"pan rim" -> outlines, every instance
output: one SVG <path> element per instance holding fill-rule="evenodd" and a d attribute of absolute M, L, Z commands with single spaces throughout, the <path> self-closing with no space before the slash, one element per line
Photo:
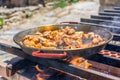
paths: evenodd
<path fill-rule="evenodd" d="M 93 48 L 98 46 L 101 46 L 104 45 L 108 43 L 113 39 L 113 34 L 108 30 L 104 28 L 98 27 L 98 28 L 105 30 L 107 32 L 110 34 L 111 37 L 106 41 L 105 42 L 98 45 L 95 45 L 90 47 L 87 47 L 87 48 L 72 48 L 72 49 L 48 49 L 48 48 L 34 48 L 34 47 L 29 47 L 23 44 L 22 44 L 16 40 L 16 36 L 21 33 L 25 31 L 30 30 L 30 29 L 24 30 L 24 31 L 20 31 L 20 32 L 18 32 L 17 34 L 14 35 L 13 40 L 17 45 L 19 45 L 20 47 L 30 48 L 30 49 L 35 49 L 35 50 L 44 50 L 44 51 L 74 51 L 74 50 L 84 50 L 84 49 L 90 49 L 90 48 Z M 49 25 L 61 25 L 61 24 L 49 24 Z M 72 24 L 72 25 L 79 25 L 79 24 Z M 46 26 L 46 25 L 42 25 L 42 26 Z M 93 26 L 93 27 L 97 27 L 97 26 Z M 92 26 L 92 25 L 89 25 L 89 26 Z M 34 29 L 34 28 L 31 28 L 31 29 Z M 84 23 L 83 25 L 85 25 Z M 38 28 L 37 26 L 36 28 Z M 62 25 L 63 25 L 63 24 Z"/>

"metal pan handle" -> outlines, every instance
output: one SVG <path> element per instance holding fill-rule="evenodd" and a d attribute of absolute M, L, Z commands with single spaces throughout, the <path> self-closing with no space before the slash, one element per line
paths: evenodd
<path fill-rule="evenodd" d="M 67 53 L 66 52 L 60 53 L 43 53 L 40 51 L 34 51 L 36 52 L 32 52 L 32 55 L 38 57 L 46 57 L 59 58 L 57 57 L 62 58 L 67 56 Z"/>
<path fill-rule="evenodd" d="M 60 22 L 60 24 L 80 24 L 80 22 Z"/>

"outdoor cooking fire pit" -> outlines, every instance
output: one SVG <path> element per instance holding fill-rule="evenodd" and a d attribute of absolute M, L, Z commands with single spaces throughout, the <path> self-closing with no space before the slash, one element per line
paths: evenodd
<path fill-rule="evenodd" d="M 20 80 L 69 80 L 67 79 L 72 80 L 119 80 L 120 78 L 120 56 L 119 58 L 120 50 L 120 43 L 119 45 L 120 38 L 119 31 L 120 29 L 117 25 L 116 27 L 116 23 L 119 23 L 119 21 L 116 22 L 114 21 L 114 17 L 118 17 L 119 19 L 119 15 L 118 15 L 120 8 L 117 8 L 117 14 L 116 11 L 116 7 L 111 13 L 111 11 L 103 13 L 102 14 L 101 12 L 99 16 L 91 16 L 91 19 L 81 19 L 81 23 L 83 24 L 96 25 L 94 26 L 105 28 L 111 31 L 113 35 L 113 37 L 112 41 L 109 42 L 103 50 L 94 54 L 90 56 L 85 59 L 88 63 L 90 63 L 88 68 L 85 68 L 82 66 L 77 65 L 72 63 L 72 59 L 77 59 L 75 58 L 79 59 L 80 56 L 74 57 L 74 56 L 67 59 L 51 59 L 41 58 L 29 55 L 30 54 L 27 54 L 19 48 L 5 44 L 1 43 L 0 46 L 0 50 L 7 52 L 6 55 L 10 53 L 10 54 L 17 55 L 17 57 L 14 57 L 10 60 L 8 60 L 8 59 L 2 62 L 0 62 L 0 75 L 9 80 L 13 79 Z M 115 22 L 115 25 L 111 25 L 111 28 L 109 24 L 105 24 L 104 23 L 106 23 L 106 22 L 110 23 L 114 23 Z M 82 60 L 77 60 L 79 64 Z M 116 30 L 117 28 L 117 31 L 113 31 Z M 102 24 L 100 23 L 104 24 L 103 26 Z M 77 63 L 76 61 L 75 63 Z M 116 13 L 113 13 L 114 12 Z M 84 58 L 83 60 L 84 61 Z"/>

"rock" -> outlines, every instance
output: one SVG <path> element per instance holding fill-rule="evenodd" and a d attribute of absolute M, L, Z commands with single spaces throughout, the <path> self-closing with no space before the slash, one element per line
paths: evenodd
<path fill-rule="evenodd" d="M 11 9 L 8 9 L 14 12 L 21 11 L 23 11 L 27 8 L 25 7 L 15 7 Z"/>
<path fill-rule="evenodd" d="M 69 12 L 69 10 L 67 10 L 62 12 L 58 14 L 57 13 L 57 17 L 62 17 L 68 14 Z"/>
<path fill-rule="evenodd" d="M 9 29 L 9 25 L 4 25 L 2 30 L 4 31 Z"/>
<path fill-rule="evenodd" d="M 14 22 L 22 20 L 22 17 L 18 16 L 14 16 L 10 18 L 9 21 L 9 22 L 13 22 L 16 21 Z"/>
<path fill-rule="evenodd" d="M 18 12 L 14 12 L 14 13 L 10 15 L 10 17 L 19 16 L 24 16 L 24 13 L 21 11 L 16 11 Z"/>
<path fill-rule="evenodd" d="M 10 10 L 6 9 L 4 10 L 0 10 L 0 14 L 8 15 L 12 13 L 12 11 Z"/>
<path fill-rule="evenodd" d="M 54 4 L 54 2 L 50 2 L 45 4 L 47 5 L 45 6 L 53 6 Z"/>
<path fill-rule="evenodd" d="M 34 5 L 39 4 L 39 0 L 28 0 L 28 4 L 30 5 Z"/>
<path fill-rule="evenodd" d="M 8 17 L 5 15 L 0 15 L 0 18 L 6 19 Z"/>
<path fill-rule="evenodd" d="M 43 8 L 43 5 L 42 4 L 38 4 L 39 9 L 40 8 Z"/>
<path fill-rule="evenodd" d="M 26 10 L 32 11 L 37 10 L 41 7 L 37 6 L 28 6 L 30 7 L 26 7 Z"/>
<path fill-rule="evenodd" d="M 26 4 L 26 0 L 10 0 L 10 1 L 9 5 L 10 4 L 13 6 L 17 6 L 18 7 L 27 5 Z"/>
<path fill-rule="evenodd" d="M 0 25 L 0 29 L 2 29 L 4 27 Z"/>

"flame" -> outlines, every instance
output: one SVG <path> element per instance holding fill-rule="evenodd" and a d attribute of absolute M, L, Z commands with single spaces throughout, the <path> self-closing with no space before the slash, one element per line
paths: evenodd
<path fill-rule="evenodd" d="M 87 69 L 91 66 L 93 65 L 87 61 L 89 60 L 85 60 L 83 57 L 79 57 L 77 56 L 75 57 L 74 58 L 70 60 L 70 63 L 77 66 Z"/>
<path fill-rule="evenodd" d="M 45 80 L 45 79 L 40 77 L 40 73 L 36 75 L 37 80 Z"/>
<path fill-rule="evenodd" d="M 43 73 L 45 72 L 39 68 L 39 65 L 36 65 L 35 68 L 38 72 Z"/>
<path fill-rule="evenodd" d="M 51 75 L 45 74 L 45 71 L 39 68 L 39 65 L 36 65 L 35 68 L 39 73 L 36 75 L 37 80 L 47 80 L 45 78 L 49 77 Z"/>

